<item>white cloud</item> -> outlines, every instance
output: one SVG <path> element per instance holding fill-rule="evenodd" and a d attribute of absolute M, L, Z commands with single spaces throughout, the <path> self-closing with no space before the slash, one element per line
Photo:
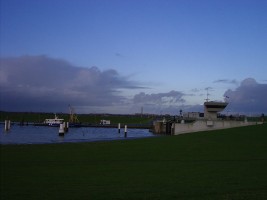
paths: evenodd
<path fill-rule="evenodd" d="M 229 110 L 233 112 L 250 113 L 266 113 L 267 111 L 267 84 L 263 84 L 257 83 L 255 79 L 251 78 L 246 78 L 248 79 L 243 80 L 240 85 L 236 90 L 227 90 L 224 95 L 229 97 L 229 104 L 227 108 Z"/>

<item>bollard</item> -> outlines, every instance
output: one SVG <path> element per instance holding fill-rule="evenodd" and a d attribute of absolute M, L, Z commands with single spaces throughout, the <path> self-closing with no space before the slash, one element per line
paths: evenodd
<path fill-rule="evenodd" d="M 5 120 L 5 128 L 4 126 L 5 131 L 8 131 L 8 120 Z"/>
<path fill-rule="evenodd" d="M 64 136 L 64 124 L 60 124 L 59 132 L 59 136 Z"/>
<path fill-rule="evenodd" d="M 125 125 L 124 134 L 125 139 L 127 136 L 127 125 Z"/>
<path fill-rule="evenodd" d="M 118 123 L 118 133 L 120 133 L 120 123 Z"/>
<path fill-rule="evenodd" d="M 11 124 L 10 120 L 5 120 L 5 131 L 9 131 L 9 130 L 11 126 Z"/>
<path fill-rule="evenodd" d="M 69 126 L 69 122 L 64 122 L 64 132 L 68 132 Z"/>
<path fill-rule="evenodd" d="M 63 126 L 64 132 L 66 132 L 66 126 L 65 122 L 62 122 Z"/>

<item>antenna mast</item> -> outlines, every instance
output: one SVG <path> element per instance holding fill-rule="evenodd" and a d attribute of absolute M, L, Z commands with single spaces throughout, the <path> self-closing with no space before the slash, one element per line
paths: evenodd
<path fill-rule="evenodd" d="M 208 98 L 210 94 L 208 92 L 209 88 L 206 88 L 207 92 L 207 98 L 205 99 L 207 103 L 210 99 Z"/>
<path fill-rule="evenodd" d="M 69 121 L 71 123 L 78 123 L 79 121 L 75 113 L 74 108 L 73 109 L 69 103 L 70 118 Z"/>

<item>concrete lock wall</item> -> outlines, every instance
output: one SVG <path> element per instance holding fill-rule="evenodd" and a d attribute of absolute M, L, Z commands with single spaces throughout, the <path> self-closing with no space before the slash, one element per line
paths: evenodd
<path fill-rule="evenodd" d="M 153 128 L 154 126 L 153 132 L 158 134 L 162 134 L 173 135 L 174 133 L 175 124 L 174 123 L 164 122 L 166 123 L 159 121 L 155 122 L 154 121 L 154 125 Z"/>
<path fill-rule="evenodd" d="M 256 124 L 255 122 L 251 122 L 233 121 L 219 121 L 203 120 L 199 120 L 192 123 L 185 124 L 175 123 L 174 128 L 174 135 L 178 135 L 179 134 L 193 132 L 204 131 L 229 128 L 244 126 L 252 125 Z"/>

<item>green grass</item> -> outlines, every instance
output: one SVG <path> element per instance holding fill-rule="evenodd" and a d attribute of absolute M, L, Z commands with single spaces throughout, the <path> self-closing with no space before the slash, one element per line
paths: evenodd
<path fill-rule="evenodd" d="M 33 145 L 1 145 L 1 195 L 2 199 L 107 199 L 213 199 L 267 199 L 267 124 L 262 125 L 207 132 L 203 132 L 172 136 L 123 141 L 65 144 Z"/>

